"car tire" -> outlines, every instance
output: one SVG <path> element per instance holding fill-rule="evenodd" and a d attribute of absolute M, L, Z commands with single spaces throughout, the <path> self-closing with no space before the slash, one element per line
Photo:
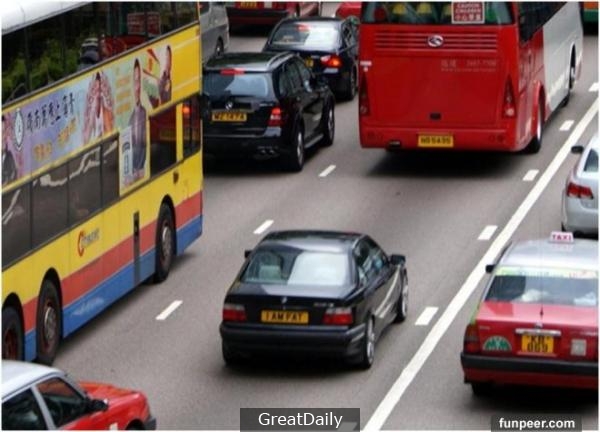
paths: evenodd
<path fill-rule="evenodd" d="M 325 112 L 323 119 L 323 137 L 320 143 L 321 146 L 326 147 L 333 145 L 335 134 L 335 114 L 334 109 L 333 102 L 331 102 L 326 105 Z"/>
<path fill-rule="evenodd" d="M 226 343 L 227 342 L 222 341 L 222 354 L 224 362 L 228 366 L 235 366 L 240 364 L 242 359 L 240 355 L 230 348 Z"/>
<path fill-rule="evenodd" d="M 219 38 L 215 47 L 215 50 L 213 56 L 215 57 L 219 57 L 223 55 L 224 51 L 224 46 L 223 42 L 221 38 Z"/>
<path fill-rule="evenodd" d="M 348 101 L 352 101 L 356 95 L 357 89 L 357 77 L 356 70 L 357 69 L 353 68 L 348 77 L 345 91 L 341 95 L 341 99 Z"/>
<path fill-rule="evenodd" d="M 365 329 L 364 333 L 361 347 L 361 351 L 358 358 L 357 366 L 361 369 L 369 369 L 374 362 L 375 356 L 375 349 L 376 341 L 374 327 L 374 318 L 369 317 L 365 323 Z"/>
<path fill-rule="evenodd" d="M 155 283 L 159 283 L 167 279 L 172 265 L 175 253 L 175 234 L 173 216 L 168 205 L 163 203 L 160 208 L 156 233 L 155 254 L 155 271 L 153 279 Z"/>
<path fill-rule="evenodd" d="M 400 323 L 406 320 L 408 312 L 408 287 L 407 283 L 403 281 L 402 286 L 402 290 L 396 306 L 396 316 L 393 323 Z"/>
<path fill-rule="evenodd" d="M 491 383 L 485 382 L 472 382 L 471 385 L 472 391 L 475 396 L 480 397 L 489 395 L 491 392 L 492 387 Z"/>
<path fill-rule="evenodd" d="M 44 279 L 38 300 L 36 319 L 36 329 L 37 361 L 42 364 L 51 365 L 55 358 L 60 343 L 62 327 L 62 310 L 57 289 L 54 283 L 48 279 Z"/>
<path fill-rule="evenodd" d="M 2 314 L 2 359 L 19 360 L 23 360 L 24 356 L 24 339 L 23 328 L 19 314 L 14 308 L 9 306 L 3 309 Z"/>
<path fill-rule="evenodd" d="M 300 172 L 303 168 L 305 156 L 304 139 L 304 135 L 301 127 L 298 127 L 295 131 L 292 140 L 292 147 L 289 153 L 286 158 L 286 166 L 289 171 L 294 172 Z"/>
<path fill-rule="evenodd" d="M 526 148 L 526 153 L 533 154 L 538 153 L 541 149 L 543 137 L 543 101 L 540 97 L 538 104 L 538 108 L 536 118 L 536 130 L 534 136 Z"/>

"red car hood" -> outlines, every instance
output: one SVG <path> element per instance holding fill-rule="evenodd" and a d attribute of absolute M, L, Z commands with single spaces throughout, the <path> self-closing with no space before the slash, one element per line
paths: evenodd
<path fill-rule="evenodd" d="M 111 401 L 125 397 L 130 397 L 133 395 L 139 395 L 139 392 L 129 389 L 119 388 L 109 384 L 93 382 L 81 382 L 79 383 L 82 387 L 88 394 L 91 398 L 96 399 L 102 400 L 107 399 Z"/>

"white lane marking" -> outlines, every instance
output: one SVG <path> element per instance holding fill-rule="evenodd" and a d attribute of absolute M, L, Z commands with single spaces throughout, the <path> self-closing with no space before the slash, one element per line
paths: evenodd
<path fill-rule="evenodd" d="M 490 240 L 497 229 L 498 227 L 495 225 L 487 225 L 481 233 L 478 238 L 478 240 L 485 241 Z"/>
<path fill-rule="evenodd" d="M 156 317 L 156 320 L 163 321 L 173 312 L 182 304 L 182 300 L 175 300 L 164 310 Z"/>
<path fill-rule="evenodd" d="M 599 86 L 598 82 L 594 82 L 590 88 L 589 89 L 590 92 L 598 92 L 599 88 Z"/>
<path fill-rule="evenodd" d="M 258 235 L 263 233 L 265 231 L 272 225 L 274 221 L 272 220 L 267 220 L 257 228 L 254 232 L 254 234 Z"/>
<path fill-rule="evenodd" d="M 426 307 L 418 318 L 415 323 L 415 326 L 427 326 L 430 322 L 434 315 L 435 315 L 439 308 L 437 307 Z"/>
<path fill-rule="evenodd" d="M 385 422 L 404 393 L 442 337 L 450 327 L 454 319 L 478 286 L 479 282 L 484 275 L 484 266 L 494 260 L 511 237 L 564 161 L 569 153 L 572 146 L 578 141 L 588 125 L 598 112 L 598 105 L 596 100 L 590 107 L 582 119 L 561 148 L 546 170 L 510 219 L 506 226 L 492 243 L 488 250 L 477 264 L 444 312 L 432 328 L 419 348 L 380 403 L 362 431 L 373 432 L 382 430 Z"/>
<path fill-rule="evenodd" d="M 336 169 L 336 165 L 331 165 L 328 167 L 319 174 L 319 177 L 325 177 L 329 175 L 330 173 Z"/>
<path fill-rule="evenodd" d="M 559 130 L 562 131 L 569 131 L 575 122 L 572 120 L 566 120 L 561 126 Z"/>
<path fill-rule="evenodd" d="M 539 172 L 539 170 L 533 169 L 531 170 L 529 170 L 523 178 L 523 181 L 530 182 L 534 180 Z"/>

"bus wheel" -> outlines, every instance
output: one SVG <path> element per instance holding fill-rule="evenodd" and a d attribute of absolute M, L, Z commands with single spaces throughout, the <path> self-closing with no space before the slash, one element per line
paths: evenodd
<path fill-rule="evenodd" d="M 2 312 L 2 332 L 3 336 L 2 343 L 2 359 L 18 360 L 22 360 L 24 351 L 23 330 L 19 315 L 13 307 L 7 307 Z"/>
<path fill-rule="evenodd" d="M 575 54 L 576 53 L 572 52 L 568 72 L 568 84 L 567 93 L 561 103 L 561 107 L 566 107 L 569 103 L 572 90 L 575 82 L 576 74 Z"/>
<path fill-rule="evenodd" d="M 156 236 L 156 257 L 154 281 L 158 283 L 164 281 L 168 276 L 174 257 L 174 250 L 175 238 L 173 217 L 169 207 L 165 204 L 162 204 L 159 213 Z"/>
<path fill-rule="evenodd" d="M 56 287 L 52 281 L 47 279 L 43 281 L 42 288 L 38 300 L 36 327 L 37 349 L 37 361 L 42 364 L 51 365 L 55 359 L 61 337 L 62 319 L 61 307 Z"/>
<path fill-rule="evenodd" d="M 538 105 L 538 109 L 536 117 L 536 125 L 535 134 L 526 149 L 526 152 L 532 154 L 538 153 L 541 148 L 542 143 L 543 127 L 543 102 L 540 98 Z"/>

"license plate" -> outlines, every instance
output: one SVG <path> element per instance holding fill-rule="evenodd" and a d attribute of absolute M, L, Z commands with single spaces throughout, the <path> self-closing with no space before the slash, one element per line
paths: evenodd
<path fill-rule="evenodd" d="M 419 135 L 418 140 L 418 146 L 428 148 L 451 148 L 454 144 L 452 135 Z"/>
<path fill-rule="evenodd" d="M 522 335 L 521 344 L 521 351 L 526 353 L 533 354 L 552 354 L 554 350 L 554 339 L 552 336 L 538 335 L 528 335 L 524 334 L 526 335 Z"/>
<path fill-rule="evenodd" d="M 242 8 L 257 8 L 257 2 L 240 2 L 239 5 Z"/>
<path fill-rule="evenodd" d="M 308 324 L 309 318 L 308 312 L 304 311 L 276 310 L 261 310 L 261 322 L 268 323 L 293 324 Z"/>
<path fill-rule="evenodd" d="M 306 58 L 305 61 L 306 66 L 310 68 L 312 68 L 314 64 L 314 60 L 311 58 Z"/>
<path fill-rule="evenodd" d="M 243 112 L 213 112 L 212 115 L 212 121 L 229 122 L 245 122 L 247 119 L 247 114 Z"/>

